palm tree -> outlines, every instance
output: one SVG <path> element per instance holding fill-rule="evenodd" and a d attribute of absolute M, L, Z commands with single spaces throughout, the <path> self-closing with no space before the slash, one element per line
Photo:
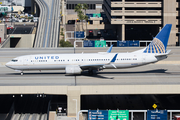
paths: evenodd
<path fill-rule="evenodd" d="M 76 5 L 75 8 L 75 13 L 76 11 L 79 19 L 80 21 L 81 19 L 82 29 L 84 32 L 83 25 L 83 20 L 86 20 L 87 23 L 88 18 L 88 16 L 86 16 L 86 10 L 88 9 L 88 5 L 86 4 L 80 4 L 80 3 Z M 87 24 L 86 25 L 86 30 L 87 28 Z M 84 9 L 85 13 L 83 11 Z"/>
<path fill-rule="evenodd" d="M 88 5 L 84 3 L 83 6 L 83 8 L 81 9 L 85 10 L 85 16 L 86 14 L 86 10 L 88 9 Z"/>
<path fill-rule="evenodd" d="M 82 9 L 83 8 L 82 3 L 81 5 L 80 3 L 76 5 L 75 8 L 75 12 L 77 12 L 77 15 L 80 21 L 81 20 L 82 21 L 83 20 L 83 16 L 84 12 L 83 14 Z M 83 27 L 82 28 L 83 30 Z"/>
<path fill-rule="evenodd" d="M 81 20 L 82 28 L 82 29 L 84 32 L 83 25 L 84 16 L 82 11 L 80 11 L 78 15 L 79 20 Z"/>
<path fill-rule="evenodd" d="M 85 33 L 87 30 L 87 24 L 88 16 L 86 14 L 86 10 L 88 9 L 88 5 L 84 3 L 83 5 L 83 9 L 85 12 L 84 18 L 86 26 L 86 28 Z"/>
<path fill-rule="evenodd" d="M 80 10 L 81 12 L 82 7 L 82 3 L 81 5 L 80 3 L 76 5 L 75 8 L 75 12 L 77 12 L 77 14 Z"/>

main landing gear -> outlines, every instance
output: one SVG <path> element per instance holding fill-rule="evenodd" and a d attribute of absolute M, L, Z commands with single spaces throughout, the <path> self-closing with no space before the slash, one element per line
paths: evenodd
<path fill-rule="evenodd" d="M 93 70 L 90 70 L 88 71 L 89 75 L 93 75 L 94 74 Z"/>
<path fill-rule="evenodd" d="M 21 75 L 22 77 L 24 73 L 22 72 L 24 71 L 21 71 Z"/>

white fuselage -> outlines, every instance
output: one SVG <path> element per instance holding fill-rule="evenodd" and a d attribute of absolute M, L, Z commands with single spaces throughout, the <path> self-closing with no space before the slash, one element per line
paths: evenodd
<path fill-rule="evenodd" d="M 76 65 L 78 66 L 85 65 L 91 65 L 91 66 L 99 64 L 104 64 L 103 69 L 111 69 L 115 68 L 113 66 L 109 64 L 116 53 L 95 53 L 91 54 L 46 54 L 30 55 L 22 56 L 15 58 L 11 61 L 6 64 L 6 66 L 12 69 L 17 70 L 23 71 L 28 70 L 63 70 L 67 67 L 66 66 Z M 150 63 L 157 62 L 158 60 L 156 56 L 155 58 L 155 54 L 143 53 L 118 53 L 117 57 L 114 63 L 113 63 L 116 67 L 117 69 L 134 67 L 144 65 Z"/>

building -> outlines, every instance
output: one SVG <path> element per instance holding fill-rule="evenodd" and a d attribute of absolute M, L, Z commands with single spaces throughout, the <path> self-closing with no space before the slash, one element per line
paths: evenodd
<path fill-rule="evenodd" d="M 177 44 L 179 44 L 178 36 L 179 22 L 179 0 L 138 0 L 136 3 L 135 0 L 104 0 L 104 5 L 103 7 L 107 17 L 111 25 L 116 25 L 117 27 L 117 39 L 122 40 L 149 40 L 153 39 L 153 38 L 165 24 L 172 24 L 172 28 L 170 38 L 168 45 L 173 46 Z"/>
<path fill-rule="evenodd" d="M 1 5 L 5 5 L 8 6 L 6 5 L 11 6 L 20 6 L 24 7 L 24 12 L 27 13 L 31 13 L 31 0 L 0 0 Z"/>
<path fill-rule="evenodd" d="M 87 10 L 87 13 L 101 13 L 101 14 L 105 13 L 105 17 L 103 17 L 103 21 L 104 25 L 102 25 L 97 29 L 107 29 L 107 31 L 111 31 L 113 33 L 110 33 L 111 37 L 110 36 L 111 39 L 113 35 L 113 40 L 115 39 L 114 36 L 116 36 L 116 40 L 135 40 L 148 41 L 153 39 L 165 24 L 172 24 L 172 28 L 170 38 L 168 45 L 171 46 L 179 45 L 180 41 L 178 36 L 180 35 L 178 32 L 179 27 L 179 8 L 180 0 L 138 0 L 137 2 L 134 0 L 107 0 L 99 1 L 78 1 L 68 0 L 66 3 L 66 22 L 67 24 L 68 20 L 77 19 L 76 13 L 74 11 L 75 5 L 79 3 L 85 3 L 89 5 L 89 10 Z M 101 6 L 103 7 L 98 7 Z"/>

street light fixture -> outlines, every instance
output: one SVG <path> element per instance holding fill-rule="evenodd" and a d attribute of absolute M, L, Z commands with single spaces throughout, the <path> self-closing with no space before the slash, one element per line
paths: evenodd
<path fill-rule="evenodd" d="M 180 32 L 178 32 L 179 35 L 178 40 L 178 44 L 179 42 L 178 46 L 180 46 Z"/>

